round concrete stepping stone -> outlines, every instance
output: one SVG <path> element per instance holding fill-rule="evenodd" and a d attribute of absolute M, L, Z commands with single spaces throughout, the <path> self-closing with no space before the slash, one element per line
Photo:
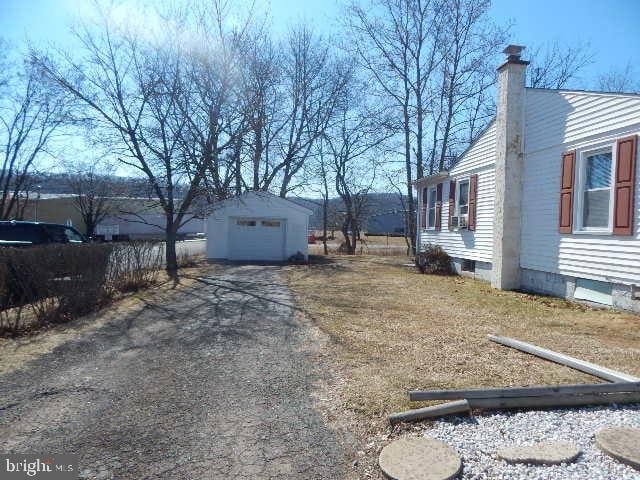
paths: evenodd
<path fill-rule="evenodd" d="M 392 480 L 449 480 L 455 478 L 461 470 L 462 464 L 460 457 L 453 448 L 438 440 L 425 437 L 402 439 L 393 442 L 382 449 L 379 458 L 379 465 L 385 475 Z"/>
<path fill-rule="evenodd" d="M 621 462 L 640 470 L 640 429 L 629 427 L 611 427 L 602 430 L 597 433 L 595 437 L 596 443 L 601 450 Z"/>
<path fill-rule="evenodd" d="M 567 442 L 541 442 L 530 445 L 517 445 L 503 448 L 498 451 L 498 457 L 510 463 L 523 463 L 539 465 L 550 465 L 573 462 L 579 456 L 581 452 L 580 448 L 575 444 Z"/>

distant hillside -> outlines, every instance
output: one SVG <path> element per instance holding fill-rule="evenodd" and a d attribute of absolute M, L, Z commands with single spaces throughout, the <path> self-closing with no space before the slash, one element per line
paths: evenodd
<path fill-rule="evenodd" d="M 402 216 L 403 209 L 400 197 L 397 193 L 372 193 L 368 195 L 366 219 L 383 216 Z M 55 174 L 42 173 L 31 175 L 27 183 L 31 192 L 38 192 L 42 194 L 70 194 L 74 193 L 69 185 L 65 174 Z M 144 179 L 109 176 L 109 181 L 113 182 L 114 190 L 120 195 L 132 197 L 141 197 L 146 198 L 156 196 L 150 190 L 148 182 Z M 321 199 L 297 197 L 288 197 L 293 201 L 308 208 L 314 212 L 310 219 L 310 228 L 317 229 L 321 228 L 322 222 L 322 203 Z M 341 212 L 345 210 L 341 198 L 332 198 L 329 202 L 331 212 Z M 181 197 L 184 192 L 177 188 L 176 197 Z"/>
<path fill-rule="evenodd" d="M 41 194 L 74 194 L 73 190 L 69 184 L 66 174 L 52 173 L 32 173 L 27 179 L 26 183 L 29 192 L 38 192 Z M 149 183 L 146 179 L 140 178 L 133 178 L 113 176 L 105 176 L 119 194 L 134 197 L 149 198 L 147 197 L 156 195 L 150 191 Z M 179 197 L 183 194 L 178 186 L 176 196 Z"/>

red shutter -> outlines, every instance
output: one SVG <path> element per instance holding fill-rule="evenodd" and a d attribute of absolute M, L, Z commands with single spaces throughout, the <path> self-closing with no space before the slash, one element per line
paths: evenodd
<path fill-rule="evenodd" d="M 572 233 L 573 211 L 573 199 L 575 163 L 576 151 L 565 152 L 562 156 L 561 186 L 560 195 L 559 222 L 559 233 Z"/>
<path fill-rule="evenodd" d="M 478 174 L 470 175 L 469 192 L 469 198 L 468 221 L 468 229 L 472 231 L 476 230 L 477 191 L 478 185 Z"/>
<path fill-rule="evenodd" d="M 452 219 L 454 214 L 455 206 L 455 197 L 456 181 L 452 179 L 449 184 L 449 201 L 448 222 L 448 226 L 449 230 L 453 230 Z"/>
<path fill-rule="evenodd" d="M 442 202 L 442 194 L 443 184 L 439 183 L 436 188 L 436 194 L 435 217 L 435 230 L 441 230 L 441 224 Z"/>
<path fill-rule="evenodd" d="M 635 169 L 637 150 L 637 137 L 636 135 L 618 140 L 617 144 L 616 167 L 614 190 L 614 212 L 613 233 L 617 235 L 633 235 L 634 201 Z"/>
<path fill-rule="evenodd" d="M 428 197 L 428 187 L 424 187 L 422 191 L 421 214 L 421 229 L 426 229 L 427 227 L 427 219 Z"/>

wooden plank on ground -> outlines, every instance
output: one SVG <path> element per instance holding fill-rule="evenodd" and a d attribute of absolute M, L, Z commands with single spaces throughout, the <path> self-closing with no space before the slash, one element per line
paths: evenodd
<path fill-rule="evenodd" d="M 493 398 L 526 397 L 555 396 L 567 394 L 579 395 L 583 394 L 629 392 L 640 392 L 640 382 L 618 382 L 614 383 L 588 384 L 561 385 L 533 387 L 515 387 L 493 388 L 464 389 L 413 391 L 409 391 L 409 400 L 413 401 Z"/>
<path fill-rule="evenodd" d="M 596 394 L 526 397 L 496 398 L 485 398 L 471 399 L 467 400 L 471 408 L 488 409 L 534 408 L 561 407 L 610 404 L 615 403 L 640 403 L 640 392 L 627 392 L 623 393 Z"/>
<path fill-rule="evenodd" d="M 469 405 L 466 400 L 460 400 L 458 401 L 450 402 L 439 405 L 392 414 L 388 418 L 391 425 L 402 422 L 410 422 L 420 420 L 427 418 L 431 418 L 449 415 L 459 413 L 464 413 L 469 411 Z"/>
<path fill-rule="evenodd" d="M 604 367 L 566 355 L 511 338 L 493 335 L 487 336 L 491 341 L 549 360 L 575 369 L 612 382 L 639 382 L 640 378 L 621 372 Z"/>

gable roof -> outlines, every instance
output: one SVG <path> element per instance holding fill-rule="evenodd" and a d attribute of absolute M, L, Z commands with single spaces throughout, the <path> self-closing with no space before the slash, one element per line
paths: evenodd
<path fill-rule="evenodd" d="M 308 215 L 312 215 L 314 211 L 291 200 L 278 196 L 266 191 L 247 191 L 238 196 L 231 197 L 222 201 L 218 206 L 223 206 L 228 203 L 240 201 L 244 198 L 261 198 L 271 202 L 280 203 L 284 206 L 295 209 Z"/>
<path fill-rule="evenodd" d="M 425 176 L 417 179 L 413 181 L 413 185 L 417 187 L 431 183 L 432 181 L 446 179 L 449 175 L 449 170 L 444 170 L 440 172 L 435 174 Z"/>
<path fill-rule="evenodd" d="M 526 90 L 531 90 L 547 92 L 557 92 L 564 93 L 581 94 L 596 95 L 639 98 L 640 97 L 640 93 L 632 92 L 613 92 L 593 90 L 577 89 L 554 89 L 548 88 L 526 87 Z"/>

